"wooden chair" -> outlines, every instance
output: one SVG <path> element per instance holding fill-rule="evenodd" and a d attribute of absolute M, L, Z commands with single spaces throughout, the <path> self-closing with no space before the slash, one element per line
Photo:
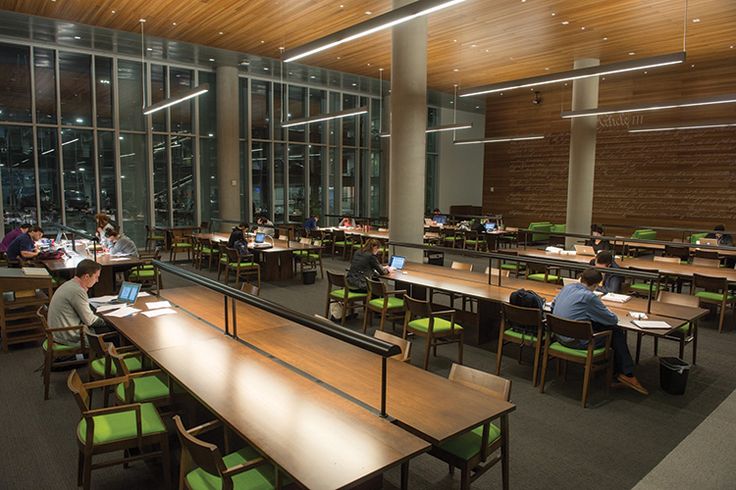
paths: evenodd
<path fill-rule="evenodd" d="M 111 344 L 106 339 L 113 336 L 117 336 L 118 332 L 110 332 L 99 334 L 91 331 L 88 327 L 84 327 L 84 333 L 89 349 L 88 372 L 89 382 L 104 379 L 121 376 L 115 364 L 112 360 L 108 353 L 108 348 Z M 143 355 L 133 346 L 117 347 L 117 352 L 126 354 L 124 361 L 129 372 L 139 372 L 143 370 Z M 107 386 L 104 390 L 103 402 L 103 406 L 108 406 L 109 395 L 111 387 Z"/>
<path fill-rule="evenodd" d="M 632 281 L 629 285 L 628 294 L 635 295 L 641 297 L 649 297 L 650 281 L 642 278 L 641 282 L 637 282 L 637 279 L 632 278 Z M 653 298 L 656 297 L 660 290 L 663 282 L 663 278 L 658 269 L 654 269 L 637 267 L 628 267 L 629 270 L 637 272 L 645 272 L 657 274 L 659 276 L 656 282 L 652 286 L 652 292 Z"/>
<path fill-rule="evenodd" d="M 140 283 L 143 290 L 154 291 L 157 295 L 162 287 L 162 281 L 160 271 L 153 265 L 152 261 L 161 259 L 160 251 L 157 250 L 153 251 L 142 251 L 138 254 L 142 262 L 129 273 L 128 280 L 132 282 Z"/>
<path fill-rule="evenodd" d="M 332 256 L 336 255 L 339 250 L 344 259 L 346 259 L 348 252 L 352 246 L 352 242 L 345 233 L 345 230 L 336 230 L 333 235 L 332 248 Z"/>
<path fill-rule="evenodd" d="M 487 243 L 484 237 L 476 231 L 465 232 L 464 248 L 473 250 L 478 251 L 485 251 L 487 247 Z"/>
<path fill-rule="evenodd" d="M 727 278 L 723 277 L 715 277 L 703 275 L 695 273 L 693 276 L 693 284 L 690 292 L 699 299 L 699 304 L 703 303 L 720 307 L 720 313 L 718 331 L 722 334 L 724 322 L 726 306 L 730 306 L 732 311 L 736 305 L 736 296 L 729 291 Z M 697 289 L 702 289 L 702 291 L 697 291 Z"/>
<path fill-rule="evenodd" d="M 324 280 L 324 271 L 322 259 L 322 242 L 319 240 L 312 240 L 308 238 L 301 238 L 299 242 L 308 245 L 312 245 L 319 248 L 308 250 L 294 251 L 295 266 L 298 261 L 300 267 L 300 271 L 303 275 L 305 269 L 309 269 L 320 270 L 320 275 Z M 297 252 L 302 252 L 298 255 L 296 255 Z"/>
<path fill-rule="evenodd" d="M 681 259 L 677 257 L 673 256 L 654 256 L 653 259 L 654 262 L 669 263 L 679 264 L 681 263 Z"/>
<path fill-rule="evenodd" d="M 516 261 L 506 261 L 502 260 L 500 266 L 500 270 L 506 270 L 513 274 L 515 278 L 519 278 L 519 273 L 525 269 L 524 264 Z M 513 250 L 498 250 L 497 253 L 510 256 L 511 257 L 518 257 L 518 252 Z"/>
<path fill-rule="evenodd" d="M 231 270 L 234 272 L 236 280 L 236 287 L 240 286 L 241 278 L 249 278 L 255 276 L 257 280 L 257 286 L 260 287 L 260 265 L 254 261 L 254 256 L 251 254 L 241 256 L 236 249 L 228 248 L 225 244 L 219 244 L 220 255 L 220 259 L 218 267 L 218 282 L 223 270 L 225 273 L 225 284 L 229 283 L 229 273 Z"/>
<path fill-rule="evenodd" d="M 499 329 L 499 336 L 496 366 L 496 374 L 500 376 L 504 345 L 511 343 L 519 346 L 518 360 L 520 364 L 524 346 L 533 346 L 534 350 L 533 357 L 533 371 L 532 376 L 533 386 L 537 386 L 538 382 L 539 362 L 541 355 L 544 338 L 544 330 L 542 310 L 537 308 L 528 308 L 516 306 L 503 302 L 502 309 L 502 323 Z"/>
<path fill-rule="evenodd" d="M 430 301 L 434 302 L 435 295 L 443 295 L 448 296 L 450 303 L 450 307 L 454 309 L 454 302 L 456 299 L 456 294 L 452 291 L 447 291 L 437 290 L 431 289 L 430 296 Z M 450 269 L 454 270 L 458 270 L 463 271 L 472 272 L 473 268 L 473 264 L 456 261 L 452 261 Z M 465 310 L 466 301 L 466 297 L 461 296 L 463 303 L 462 309 Z"/>
<path fill-rule="evenodd" d="M 159 407 L 171 405 L 171 380 L 159 369 L 131 372 L 128 367 L 127 358 L 141 355 L 137 352 L 118 353 L 114 345 L 108 345 L 107 353 L 115 367 L 119 382 L 115 388 L 115 395 L 119 402 L 128 404 L 135 403 L 152 403 Z"/>
<path fill-rule="evenodd" d="M 208 488 L 216 488 L 224 490 L 243 489 L 273 489 L 281 487 L 277 470 L 254 449 L 248 446 L 229 454 L 229 440 L 227 428 L 217 419 L 190 429 L 185 428 L 179 416 L 175 414 L 174 420 L 182 450 L 181 455 L 179 478 L 179 490 L 194 490 Z M 227 455 L 223 457 L 218 447 L 195 437 L 218 428 L 223 428 L 225 449 Z"/>
<path fill-rule="evenodd" d="M 461 471 L 460 486 L 461 490 L 468 490 L 471 484 L 497 463 L 501 461 L 502 488 L 509 489 L 509 459 L 508 446 L 509 430 L 508 425 L 502 418 L 501 427 L 489 422 L 476 428 L 469 432 L 460 435 L 430 449 L 429 454 L 449 464 L 451 475 L 456 467 Z M 511 381 L 482 371 L 453 363 L 450 373 L 449 378 L 453 382 L 481 392 L 492 397 L 505 401 L 510 401 Z M 498 450 L 498 454 L 489 460 L 488 458 Z"/>
<path fill-rule="evenodd" d="M 685 263 L 689 262 L 690 258 L 690 248 L 682 246 L 672 245 L 665 244 L 663 253 L 663 257 L 672 258 L 677 258 L 678 263 Z"/>
<path fill-rule="evenodd" d="M 532 262 L 526 264 L 526 279 L 541 282 L 558 284 L 562 282 L 559 273 L 552 273 L 557 270 L 555 268 L 544 264 L 530 263 Z"/>
<path fill-rule="evenodd" d="M 588 394 L 591 375 L 600 370 L 606 369 L 606 387 L 611 385 L 613 366 L 613 352 L 611 346 L 612 332 L 608 330 L 594 333 L 590 321 L 573 321 L 547 314 L 546 318 L 549 332 L 545 340 L 540 387 L 540 392 L 544 393 L 547 366 L 549 358 L 556 358 L 559 366 L 560 362 L 571 362 L 584 365 L 585 370 L 581 402 L 584 409 L 587 404 Z M 576 349 L 564 346 L 559 341 L 551 342 L 552 335 L 560 335 L 578 340 L 587 341 L 587 349 Z M 602 347 L 595 348 L 595 341 L 601 338 L 605 341 Z"/>
<path fill-rule="evenodd" d="M 430 351 L 433 347 L 433 353 L 437 357 L 437 346 L 441 344 L 458 343 L 458 363 L 463 364 L 463 327 L 454 321 L 455 310 L 432 311 L 430 302 L 415 299 L 405 294 L 404 298 L 406 309 L 404 323 L 403 338 L 406 339 L 409 333 L 425 337 L 425 354 L 423 368 L 428 369 Z M 448 316 L 449 320 L 441 317 Z"/>
<path fill-rule="evenodd" d="M 713 261 L 718 261 L 720 265 L 720 258 L 717 250 L 713 250 L 695 249 L 693 254 L 694 258 L 707 259 Z"/>
<path fill-rule="evenodd" d="M 363 327 L 363 332 L 367 332 L 367 327 L 372 324 L 373 313 L 380 313 L 379 331 L 384 331 L 385 320 L 391 320 L 393 325 L 395 321 L 403 319 L 404 315 L 404 306 L 403 295 L 406 294 L 406 290 L 388 290 L 386 285 L 383 281 L 367 278 L 368 292 L 368 296 L 365 303 L 365 307 Z"/>
<path fill-rule="evenodd" d="M 193 246 L 192 241 L 192 237 L 189 237 L 181 235 L 172 234 L 169 262 L 175 262 L 177 257 L 179 253 L 187 253 L 187 260 L 191 261 L 192 257 L 192 250 Z"/>
<path fill-rule="evenodd" d="M 46 337 L 42 344 L 42 349 L 44 360 L 42 372 L 44 387 L 44 400 L 49 400 L 50 379 L 50 375 L 52 367 L 65 367 L 77 365 L 86 364 L 86 359 L 78 360 L 74 358 L 79 354 L 85 355 L 87 351 L 86 341 L 83 335 L 84 325 L 51 328 L 48 324 L 48 308 L 45 304 L 37 309 L 36 314 L 40 322 Z M 76 332 L 80 339 L 79 344 L 67 345 L 56 341 L 53 334 L 61 332 Z M 72 357 L 72 360 L 59 360 Z"/>
<path fill-rule="evenodd" d="M 341 321 L 341 325 L 344 327 L 348 314 L 359 308 L 365 308 L 365 304 L 368 294 L 366 293 L 350 291 L 347 285 L 346 276 L 342 274 L 335 274 L 327 271 L 328 286 L 327 293 L 327 300 L 325 312 L 325 317 L 330 318 L 330 305 L 334 303 L 341 305 L 343 310 Z"/>
<path fill-rule="evenodd" d="M 353 255 L 361 249 L 366 240 L 366 238 L 362 235 L 350 234 L 352 235 L 348 235 L 348 239 L 351 243 L 348 254 L 349 252 L 348 260 L 352 260 Z"/>
<path fill-rule="evenodd" d="M 191 237 L 192 251 L 192 265 L 197 268 L 201 269 L 201 252 L 203 245 L 200 239 L 194 236 Z"/>
<path fill-rule="evenodd" d="M 692 265 L 695 266 L 714 268 L 720 268 L 720 260 L 718 259 L 707 258 L 695 256 L 692 261 Z"/>
<path fill-rule="evenodd" d="M 137 460 L 158 458 L 162 460 L 165 488 L 171 488 L 171 474 L 168 438 L 166 427 L 155 406 L 149 403 L 134 403 L 104 408 L 92 409 L 90 403 L 91 390 L 120 383 L 120 378 L 112 378 L 84 384 L 75 369 L 68 376 L 67 384 L 79 407 L 83 417 L 77 427 L 76 433 L 79 450 L 78 475 L 77 485 L 89 490 L 91 486 L 91 470 L 118 464 L 126 465 Z M 114 460 L 106 459 L 99 463 L 93 463 L 93 456 L 118 451 L 124 451 L 123 458 Z M 147 452 L 142 449 L 157 446 L 158 450 Z M 130 449 L 139 450 L 135 456 L 130 455 Z"/>
<path fill-rule="evenodd" d="M 157 233 L 155 231 L 151 226 L 145 224 L 146 233 L 145 248 L 149 250 L 149 243 L 153 242 L 154 248 L 159 242 L 163 245 L 165 238 L 163 234 Z"/>
<path fill-rule="evenodd" d="M 403 362 L 410 362 L 410 356 L 411 342 L 398 336 L 393 335 L 381 330 L 374 330 L 374 337 L 389 343 L 396 345 L 401 349 L 401 353 L 391 357 Z"/>
<path fill-rule="evenodd" d="M 259 296 L 260 294 L 260 287 L 259 287 L 248 282 L 243 282 L 243 283 L 240 289 L 242 292 L 255 296 Z"/>
<path fill-rule="evenodd" d="M 684 354 L 685 344 L 693 343 L 693 350 L 692 355 L 693 359 L 692 364 L 696 365 L 697 347 L 697 321 L 687 323 L 668 335 L 663 337 L 654 336 L 654 355 L 658 356 L 658 344 L 660 339 L 672 340 L 678 342 L 679 346 L 679 357 L 684 360 Z M 690 295 L 680 294 L 672 292 L 663 291 L 659 293 L 657 301 L 664 303 L 698 308 L 700 300 L 698 297 Z M 635 362 L 638 364 L 640 357 L 641 345 L 643 334 L 637 332 L 637 340 Z"/>

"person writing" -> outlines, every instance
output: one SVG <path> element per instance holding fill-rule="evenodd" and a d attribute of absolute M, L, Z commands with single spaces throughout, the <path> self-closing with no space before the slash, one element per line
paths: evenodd
<path fill-rule="evenodd" d="M 345 279 L 350 290 L 354 292 L 367 292 L 367 283 L 366 278 L 376 275 L 385 275 L 394 270 L 390 267 L 384 268 L 378 260 L 377 255 L 380 249 L 380 242 L 375 239 L 370 239 L 365 242 L 360 250 L 353 255 L 350 268 Z"/>
<path fill-rule="evenodd" d="M 113 228 L 112 230 L 107 230 L 105 236 L 110 245 L 110 255 L 117 256 L 133 256 L 138 257 L 139 255 L 137 248 L 133 240 Z"/>
<path fill-rule="evenodd" d="M 257 221 L 258 226 L 257 231 L 265 234 L 272 237 L 275 235 L 275 231 L 274 224 L 265 216 L 260 216 Z"/>
<path fill-rule="evenodd" d="M 106 248 L 110 248 L 111 244 L 107 238 L 106 234 L 108 230 L 114 230 L 115 228 L 110 219 L 109 216 L 103 213 L 99 213 L 95 215 L 96 223 L 96 234 L 100 244 Z"/>
<path fill-rule="evenodd" d="M 634 364 L 626 340 L 626 334 L 618 325 L 618 317 L 608 309 L 594 292 L 603 279 L 601 273 L 592 267 L 583 272 L 578 283 L 564 286 L 552 302 L 552 313 L 556 316 L 577 321 L 589 321 L 594 332 L 612 330 L 611 345 L 614 352 L 614 372 L 617 380 L 625 386 L 645 395 L 649 394 L 635 376 L 633 370 Z M 557 340 L 564 346 L 575 349 L 587 349 L 588 341 L 570 338 L 560 335 L 556 335 Z M 605 343 L 605 338 L 598 338 L 596 342 L 595 348 L 602 347 Z"/>
<path fill-rule="evenodd" d="M 707 234 L 706 238 L 712 239 L 716 239 L 719 246 L 733 246 L 733 239 L 731 235 L 724 233 L 725 229 L 725 225 L 720 224 L 714 227 L 714 232 Z"/>
<path fill-rule="evenodd" d="M 587 239 L 584 245 L 591 246 L 595 252 L 599 252 L 602 250 L 610 250 L 610 243 L 606 240 L 601 239 L 597 237 L 603 236 L 604 231 L 601 225 L 593 224 L 591 226 L 591 232 L 592 238 Z"/>
<path fill-rule="evenodd" d="M 78 264 L 75 270 L 75 277 L 59 286 L 52 296 L 48 312 L 48 324 L 50 328 L 58 328 L 85 325 L 99 333 L 109 331 L 105 321 L 94 313 L 89 305 L 88 290 L 98 282 L 102 265 L 86 258 Z M 80 340 L 78 331 L 71 330 L 53 333 L 55 341 L 67 345 L 79 344 Z"/>
<path fill-rule="evenodd" d="M 623 277 L 619 275 L 611 273 L 605 273 L 603 276 L 603 285 L 597 289 L 605 293 L 618 293 L 621 291 L 623 283 Z M 609 251 L 605 250 L 597 254 L 596 258 L 590 261 L 590 265 L 594 265 L 598 267 L 602 267 L 614 269 L 620 269 L 620 266 L 615 262 L 613 254 Z"/>
<path fill-rule="evenodd" d="M 338 226 L 338 227 L 343 228 L 355 228 L 356 226 L 354 219 L 348 216 L 344 216 L 341 220 Z"/>
<path fill-rule="evenodd" d="M 18 227 L 12 230 L 6 234 L 0 243 L 0 252 L 6 252 L 10 244 L 19 236 L 28 232 L 30 228 L 30 224 L 24 223 Z"/>
<path fill-rule="evenodd" d="M 38 226 L 32 226 L 28 231 L 17 236 L 8 247 L 6 254 L 8 260 L 12 262 L 16 262 L 22 259 L 31 259 L 36 257 L 40 251 L 36 243 L 39 240 L 43 237 L 43 230 Z"/>

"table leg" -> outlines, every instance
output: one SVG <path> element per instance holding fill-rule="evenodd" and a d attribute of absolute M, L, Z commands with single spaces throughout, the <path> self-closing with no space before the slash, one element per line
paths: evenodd
<path fill-rule="evenodd" d="M 509 433 L 508 414 L 501 415 L 501 430 L 502 436 L 501 453 L 502 475 L 502 488 L 505 490 L 509 490 Z"/>
<path fill-rule="evenodd" d="M 409 461 L 407 461 L 401 464 L 401 489 L 403 490 L 407 490 L 408 488 L 409 472 Z"/>

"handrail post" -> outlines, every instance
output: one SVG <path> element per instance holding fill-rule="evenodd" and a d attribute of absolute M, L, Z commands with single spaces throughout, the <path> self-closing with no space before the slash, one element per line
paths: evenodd
<path fill-rule="evenodd" d="M 383 419 L 387 417 L 386 406 L 387 382 L 387 357 L 383 356 L 381 358 L 382 365 L 381 384 L 381 411 L 380 415 Z"/>
<path fill-rule="evenodd" d="M 228 296 L 224 295 L 223 294 L 224 304 L 224 310 L 225 330 L 225 334 L 229 336 L 229 321 L 228 300 Z"/>
<path fill-rule="evenodd" d="M 231 304 L 232 314 L 233 336 L 235 338 L 237 338 L 237 326 L 236 305 L 236 301 L 232 298 L 230 302 Z"/>

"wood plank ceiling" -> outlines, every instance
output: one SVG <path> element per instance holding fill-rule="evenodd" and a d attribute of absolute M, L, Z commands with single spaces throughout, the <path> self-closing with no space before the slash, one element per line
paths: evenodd
<path fill-rule="evenodd" d="M 432 15 L 429 20 L 428 86 L 451 93 L 454 83 L 469 87 L 570 69 L 575 58 L 594 57 L 606 63 L 679 51 L 683 44 L 683 24 L 687 25 L 688 63 L 712 62 L 719 59 L 734 61 L 736 38 L 736 10 L 733 0 L 690 0 L 685 20 L 685 0 L 468 0 L 463 3 Z M 154 0 L 0 0 L 0 9 L 65 20 L 131 32 L 139 32 L 139 18 L 146 18 L 146 33 L 150 35 L 276 58 L 280 47 L 292 48 L 392 9 L 391 0 Z M 383 67 L 386 79 L 390 78 L 390 32 L 382 32 L 304 59 L 305 64 L 377 78 L 379 67 Z"/>

